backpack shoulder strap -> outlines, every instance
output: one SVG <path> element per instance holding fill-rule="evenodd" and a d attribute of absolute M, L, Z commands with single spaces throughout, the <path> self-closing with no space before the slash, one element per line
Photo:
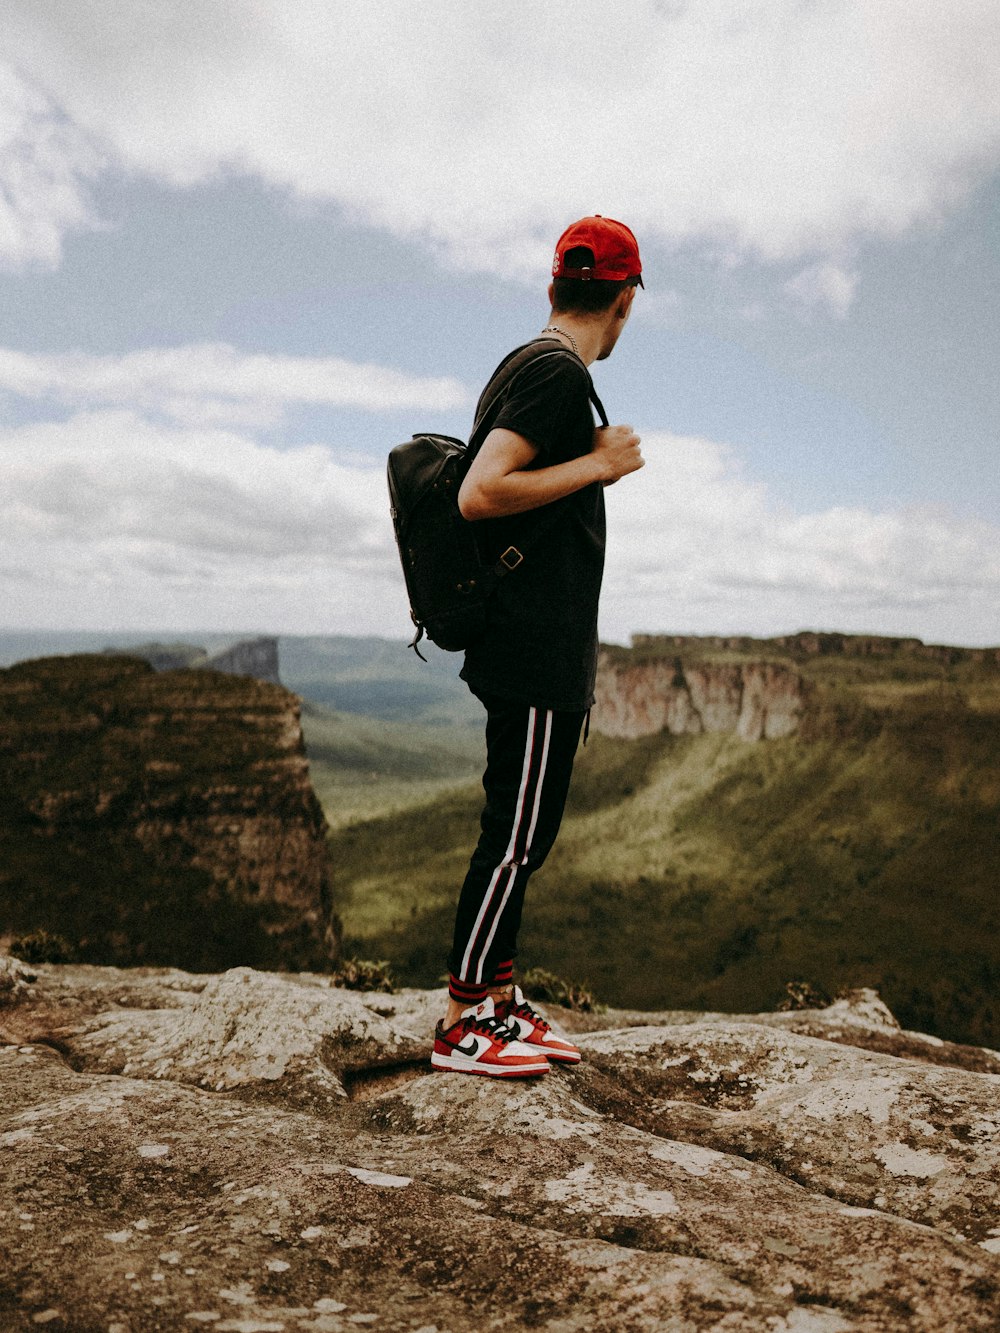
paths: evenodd
<path fill-rule="evenodd" d="M 560 345 L 555 348 L 545 347 L 544 343 L 554 341 L 538 339 L 516 349 L 505 358 L 495 372 L 480 400 L 479 408 L 469 443 L 469 456 L 473 457 L 492 427 L 504 391 L 523 367 L 534 361 L 557 355 L 576 355 Z M 589 397 L 598 412 L 603 427 L 610 423 L 587 370 Z"/>

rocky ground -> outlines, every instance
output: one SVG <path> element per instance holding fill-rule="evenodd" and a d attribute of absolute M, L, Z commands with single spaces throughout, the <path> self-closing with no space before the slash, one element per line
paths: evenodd
<path fill-rule="evenodd" d="M 222 1333 L 337 1333 L 363 1327 L 419 1333 L 495 1330 L 767 1330 L 773 1333 L 839 1333 L 851 1330 L 997 1330 L 1000 1320 L 1000 1055 L 902 1032 L 874 994 L 863 991 L 824 1010 L 745 1016 L 679 1013 L 566 1016 L 585 1050 L 584 1064 L 520 1084 L 429 1073 L 425 1057 L 442 993 L 364 994 L 331 989 L 325 978 L 233 970 L 214 977 L 153 968 L 25 967 L 0 957 L 0 1328 L 122 1333 L 207 1328 Z"/>

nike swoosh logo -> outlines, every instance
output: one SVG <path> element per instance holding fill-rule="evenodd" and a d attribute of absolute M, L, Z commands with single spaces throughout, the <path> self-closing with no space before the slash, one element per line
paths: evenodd
<path fill-rule="evenodd" d="M 453 1048 L 456 1053 L 473 1058 L 477 1057 L 481 1050 L 480 1041 L 474 1034 L 470 1034 L 462 1044 L 457 1045 Z"/>

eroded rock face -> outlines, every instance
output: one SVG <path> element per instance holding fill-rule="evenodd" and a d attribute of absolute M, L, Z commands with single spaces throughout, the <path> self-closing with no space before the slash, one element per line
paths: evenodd
<path fill-rule="evenodd" d="M 321 966 L 337 954 L 339 940 L 330 902 L 325 819 L 311 786 L 295 695 L 254 679 L 198 670 L 158 672 L 137 659 L 95 655 L 38 660 L 0 672 L 0 920 L 14 934 L 44 928 L 64 934 L 85 959 L 126 963 L 172 961 L 211 971 L 238 962 L 272 966 Z"/>
<path fill-rule="evenodd" d="M 427 1054 L 444 993 L 358 994 L 331 989 L 325 978 L 235 970 L 215 978 L 157 969 L 41 967 L 0 1018 L 0 1145 L 0 1223 L 9 1260 L 0 1273 L 0 1323 L 5 1329 L 230 1330 L 348 1330 L 366 1325 L 393 1330 L 767 1330 L 776 1333 L 912 1330 L 995 1330 L 1000 1309 L 1000 1218 L 997 1134 L 1000 1100 L 1000 1056 L 903 1034 L 870 991 L 825 1010 L 773 1015 L 608 1014 L 581 1019 L 584 1063 L 520 1084 L 428 1072 Z"/>
<path fill-rule="evenodd" d="M 802 677 L 792 668 L 774 663 L 729 664 L 717 663 L 685 664 L 680 657 L 632 663 L 606 653 L 600 655 L 593 716 L 593 728 L 607 735 L 629 739 L 665 731 L 675 735 L 730 731 L 749 741 L 789 736 L 797 732 L 805 704 L 805 687 Z"/>

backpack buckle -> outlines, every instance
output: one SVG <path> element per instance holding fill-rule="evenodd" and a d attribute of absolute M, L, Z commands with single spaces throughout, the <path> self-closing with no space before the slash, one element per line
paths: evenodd
<path fill-rule="evenodd" d="M 501 563 L 509 570 L 513 570 L 522 562 L 524 557 L 520 551 L 512 545 L 507 548 L 499 557 Z"/>

